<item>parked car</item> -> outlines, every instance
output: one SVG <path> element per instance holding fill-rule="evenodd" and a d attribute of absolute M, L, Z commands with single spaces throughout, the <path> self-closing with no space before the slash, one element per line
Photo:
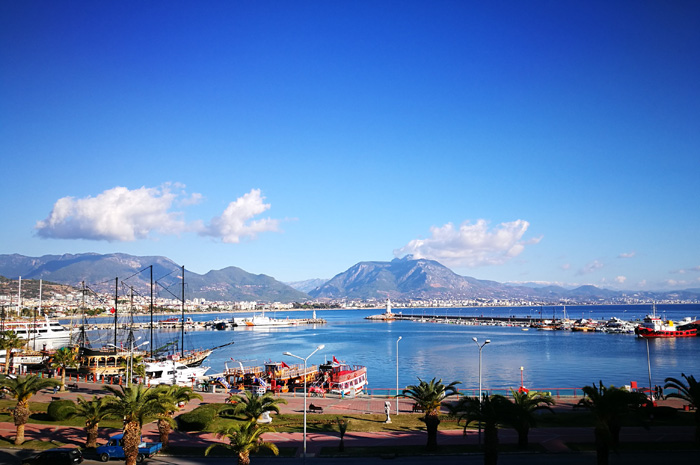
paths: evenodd
<path fill-rule="evenodd" d="M 83 456 L 80 449 L 72 448 L 57 448 L 43 451 L 35 455 L 22 460 L 22 465 L 69 465 L 80 464 L 83 460 Z"/>

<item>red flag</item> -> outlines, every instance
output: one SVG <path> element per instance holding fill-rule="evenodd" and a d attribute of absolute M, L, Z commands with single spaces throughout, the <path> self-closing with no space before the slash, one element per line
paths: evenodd
<path fill-rule="evenodd" d="M 289 367 L 286 363 L 282 361 L 281 363 L 281 367 L 284 368 L 289 368 Z"/>
<path fill-rule="evenodd" d="M 115 311 L 116 311 L 114 307 L 113 307 L 110 309 L 110 313 L 115 313 Z"/>
<path fill-rule="evenodd" d="M 337 364 L 341 364 L 340 363 L 334 355 L 333 357 L 333 362 Z"/>

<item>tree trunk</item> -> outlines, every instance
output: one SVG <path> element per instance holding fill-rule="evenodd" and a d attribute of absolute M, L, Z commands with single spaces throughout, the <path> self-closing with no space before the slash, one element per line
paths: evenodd
<path fill-rule="evenodd" d="M 427 442 L 426 449 L 429 451 L 433 451 L 437 450 L 437 437 L 438 427 L 440 422 L 439 417 L 437 413 L 429 413 L 424 416 L 424 421 L 426 425 L 427 435 Z"/>
<path fill-rule="evenodd" d="M 596 453 L 597 457 L 597 465 L 608 465 L 609 461 L 609 452 L 610 446 L 607 432 L 599 427 L 595 427 L 595 432 Z"/>
<path fill-rule="evenodd" d="M 517 430 L 518 434 L 518 449 L 527 449 L 529 445 L 529 427 L 525 426 L 522 426 Z"/>
<path fill-rule="evenodd" d="M 25 426 L 26 425 L 22 424 L 16 426 L 16 437 L 14 443 L 16 445 L 21 445 L 24 441 L 24 436 Z"/>
<path fill-rule="evenodd" d="M 30 412 L 28 408 L 27 402 L 18 402 L 13 412 L 13 417 L 16 428 L 16 436 L 14 444 L 17 445 L 21 445 L 24 441 L 24 437 L 25 425 L 27 422 L 30 415 Z"/>
<path fill-rule="evenodd" d="M 168 421 L 163 419 L 159 419 L 157 425 L 159 433 L 161 444 L 162 442 L 162 448 L 165 449 L 168 447 L 169 441 L 169 435 L 171 431 L 171 426 Z"/>
<path fill-rule="evenodd" d="M 498 430 L 495 424 L 487 422 L 485 425 L 484 434 L 484 465 L 497 465 L 498 457 L 498 446 L 499 442 L 498 435 Z"/>
<path fill-rule="evenodd" d="M 247 452 L 239 452 L 238 457 L 238 464 L 241 465 L 250 465 L 250 460 L 249 453 Z"/>
<path fill-rule="evenodd" d="M 59 390 L 61 391 L 65 391 L 66 390 L 65 383 L 65 373 L 66 371 L 64 367 L 61 367 L 61 382 Z"/>
<path fill-rule="evenodd" d="M 344 440 L 342 436 L 340 439 L 339 450 L 339 452 L 344 452 L 345 448 L 344 447 Z"/>
<path fill-rule="evenodd" d="M 127 423 L 124 428 L 123 443 L 123 447 L 126 461 L 126 465 L 135 465 L 138 452 L 138 447 L 141 437 L 141 430 L 140 425 L 136 422 L 132 421 Z"/>
<path fill-rule="evenodd" d="M 97 448 L 98 429 L 99 423 L 97 423 L 93 425 L 87 425 L 86 427 L 87 439 L 85 445 L 86 448 Z"/>

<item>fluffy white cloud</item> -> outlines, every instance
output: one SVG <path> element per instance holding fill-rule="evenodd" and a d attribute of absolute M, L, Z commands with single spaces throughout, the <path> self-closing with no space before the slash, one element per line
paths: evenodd
<path fill-rule="evenodd" d="M 229 204 L 221 216 L 213 218 L 208 226 L 204 226 L 200 232 L 201 235 L 219 238 L 223 243 L 238 243 L 243 238 L 253 238 L 259 233 L 269 231 L 278 231 L 279 220 L 267 218 L 268 219 L 251 220 L 256 216 L 264 212 L 270 208 L 270 204 L 265 204 L 260 189 L 253 189 L 248 193 Z"/>
<path fill-rule="evenodd" d="M 618 258 L 633 258 L 636 254 L 635 250 L 631 252 L 625 253 L 620 253 L 618 256 Z"/>
<path fill-rule="evenodd" d="M 489 229 L 489 223 L 485 220 L 481 219 L 473 224 L 466 220 L 456 229 L 452 223 L 448 223 L 441 227 L 431 227 L 431 237 L 427 239 L 414 239 L 403 247 L 394 251 L 394 255 L 398 257 L 410 254 L 417 258 L 434 259 L 447 266 L 458 267 L 474 267 L 486 265 L 497 265 L 502 264 L 519 255 L 524 250 L 525 245 L 539 242 L 541 238 L 534 239 L 526 242 L 521 240 L 529 225 L 528 221 L 518 220 L 500 224 L 493 229 Z"/>
<path fill-rule="evenodd" d="M 145 238 L 153 231 L 169 234 L 178 233 L 184 229 L 184 223 L 180 218 L 182 213 L 169 211 L 177 195 L 171 192 L 168 184 L 158 188 L 149 188 L 143 187 L 133 190 L 122 187 L 111 188 L 94 197 L 89 196 L 85 198 L 64 197 L 58 200 L 47 218 L 37 222 L 35 227 L 39 236 L 47 238 L 102 240 L 111 241 L 132 241 Z"/>
<path fill-rule="evenodd" d="M 624 276 L 617 276 L 615 279 L 616 282 L 620 284 L 623 284 L 626 280 L 627 278 Z"/>

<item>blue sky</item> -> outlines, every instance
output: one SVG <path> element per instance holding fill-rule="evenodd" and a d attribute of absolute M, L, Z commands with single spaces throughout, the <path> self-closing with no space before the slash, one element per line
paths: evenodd
<path fill-rule="evenodd" d="M 362 260 L 390 260 L 408 254 L 438 260 L 460 274 L 498 281 L 596 285 L 615 289 L 648 290 L 700 287 L 700 204 L 700 3 L 693 1 L 541 1 L 177 2 L 7 1 L 0 4 L 0 147 L 2 158 L 0 252 L 32 256 L 84 252 L 165 255 L 199 274 L 231 265 L 286 281 L 331 277 Z"/>

